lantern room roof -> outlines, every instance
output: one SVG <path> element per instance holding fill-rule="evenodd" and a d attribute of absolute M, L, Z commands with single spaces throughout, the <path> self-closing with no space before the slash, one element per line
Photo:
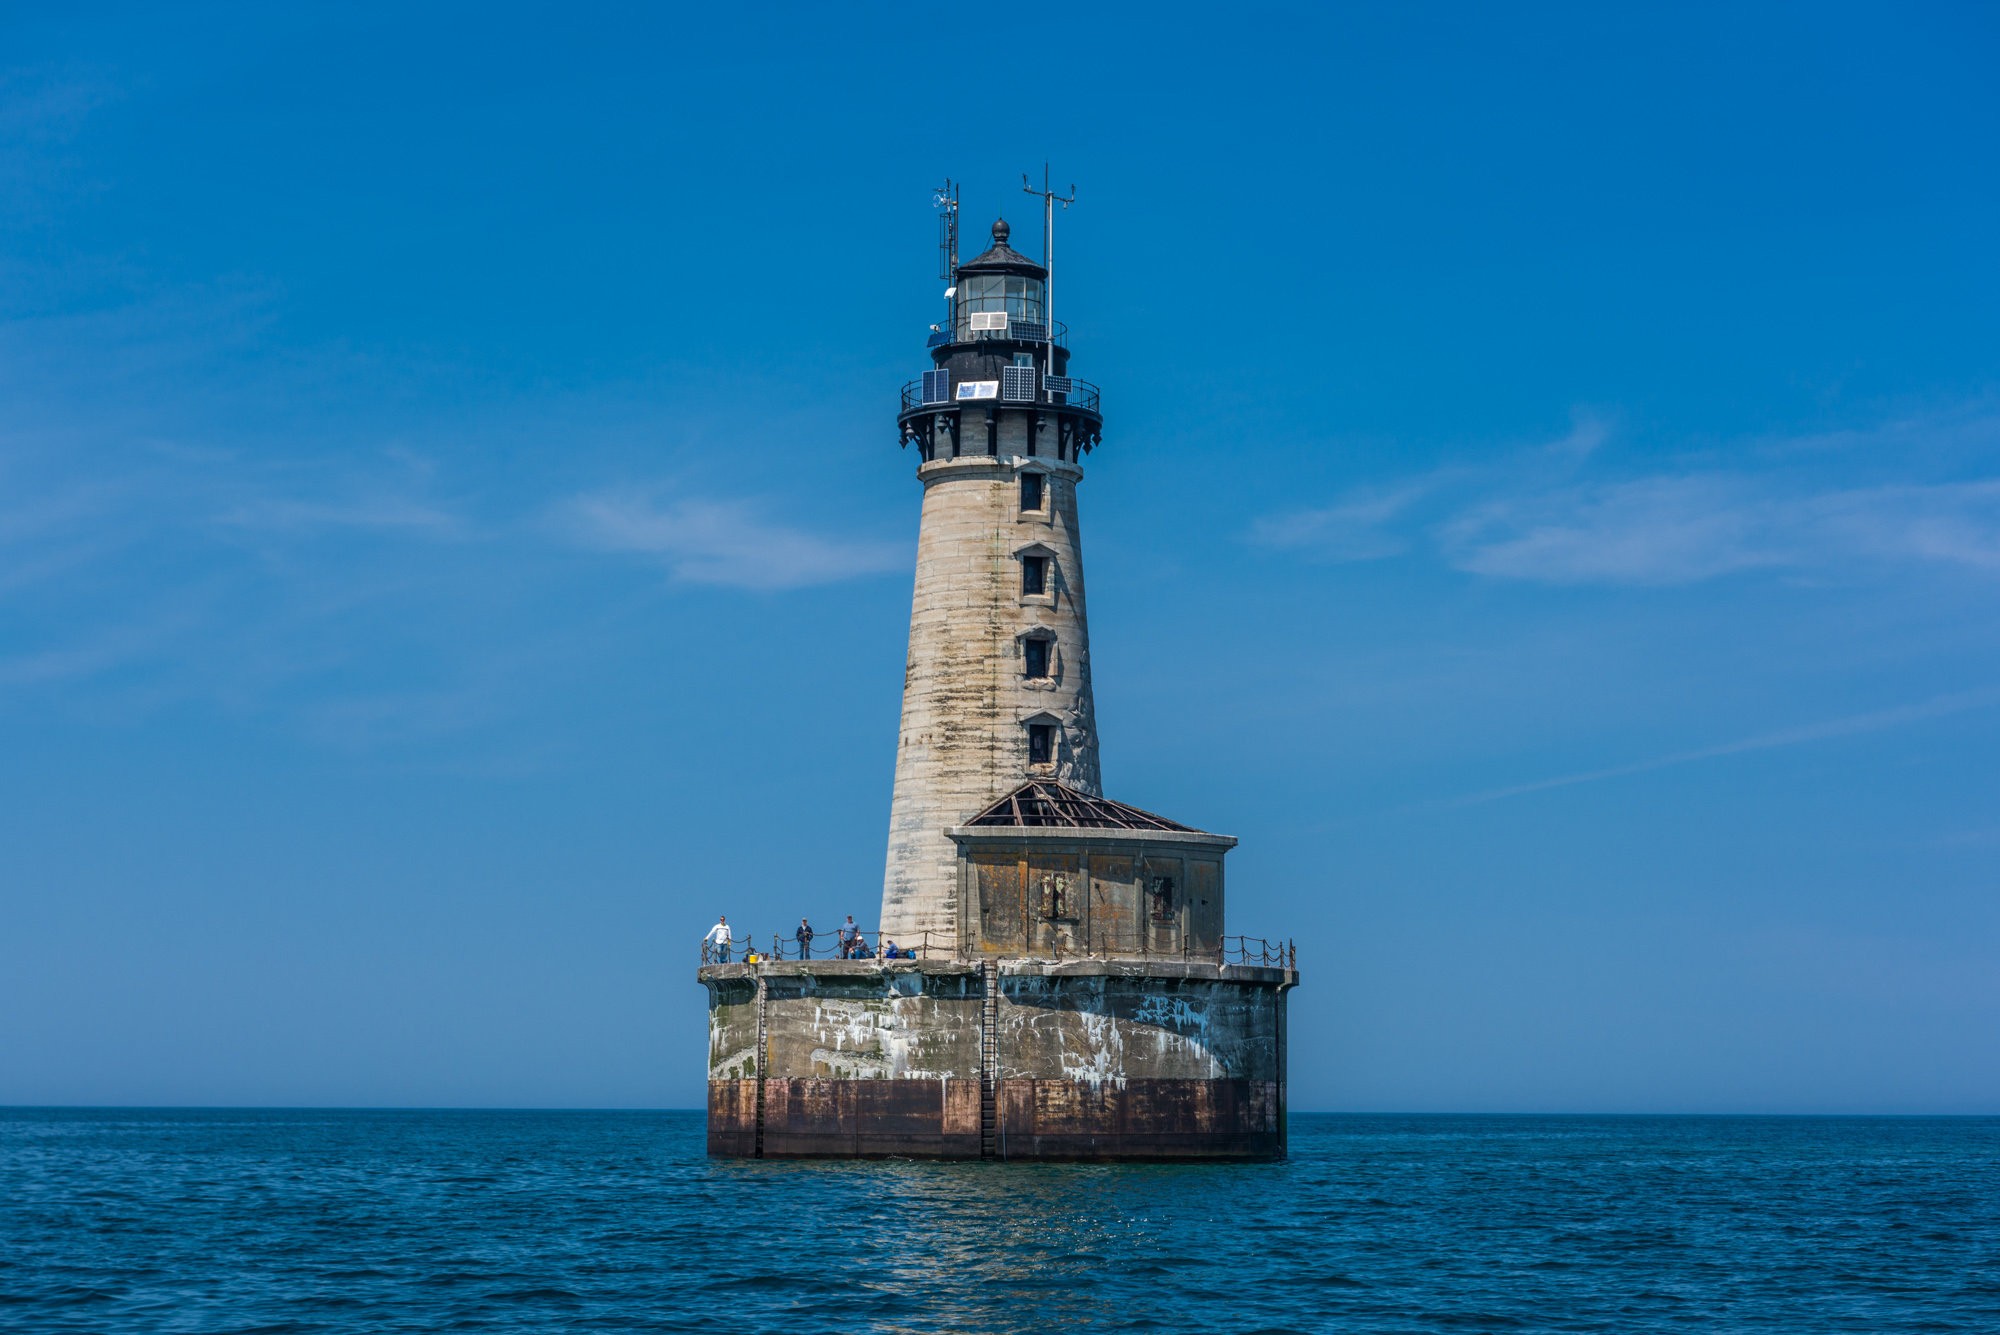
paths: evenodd
<path fill-rule="evenodd" d="M 1054 781 L 1030 781 L 964 823 L 969 827 L 1060 828 L 1090 829 L 1095 828 L 1200 833 L 1192 828 L 1125 804 L 1088 794 Z"/>
<path fill-rule="evenodd" d="M 985 252 L 959 266 L 959 272 L 1005 272 L 1020 273 L 1038 277 L 1046 277 L 1046 271 L 1041 265 L 1012 249 L 1008 242 L 1011 229 L 1003 218 L 995 222 L 992 229 L 993 245 Z"/>

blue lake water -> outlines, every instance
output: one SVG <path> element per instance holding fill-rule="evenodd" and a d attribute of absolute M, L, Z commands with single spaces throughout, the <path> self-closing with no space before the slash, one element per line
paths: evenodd
<path fill-rule="evenodd" d="M 1577 1331 L 2000 1332 L 2000 1119 L 1859 1119 L 1295 1116 L 1288 1163 L 1242 1166 L 709 1162 L 699 1113 L 22 1110 L 0 1110 L 0 1329 L 37 1332 L 754 1331 Z"/>

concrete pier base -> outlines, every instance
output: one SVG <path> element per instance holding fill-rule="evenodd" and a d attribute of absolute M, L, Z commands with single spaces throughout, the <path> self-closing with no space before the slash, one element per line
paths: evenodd
<path fill-rule="evenodd" d="M 1272 1159 L 1285 1155 L 1285 994 L 1298 980 L 1288 969 L 1152 960 L 791 962 L 705 966 L 698 973 L 710 996 L 708 1143 L 711 1155 L 746 1157 L 886 1157 L 1036 1159 Z"/>

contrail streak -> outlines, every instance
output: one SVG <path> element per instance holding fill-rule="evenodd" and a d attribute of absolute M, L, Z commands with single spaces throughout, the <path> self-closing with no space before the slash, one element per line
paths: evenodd
<path fill-rule="evenodd" d="M 1636 762 L 1572 774 L 1482 792 L 1443 802 L 1445 808 L 1472 806 L 1553 789 L 1654 771 L 1674 766 L 1745 753 L 1762 751 L 1887 729 L 1911 723 L 2000 704 L 2000 686 L 1943 695 L 1912 704 L 1757 735 L 1706 748 L 1680 752 Z"/>

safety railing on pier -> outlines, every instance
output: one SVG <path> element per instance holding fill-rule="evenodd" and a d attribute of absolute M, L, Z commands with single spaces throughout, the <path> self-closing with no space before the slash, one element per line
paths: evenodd
<path fill-rule="evenodd" d="M 706 937 L 701 944 L 701 964 L 820 960 L 950 959 L 959 956 L 956 939 L 927 933 L 897 941 L 880 932 L 857 929 L 850 940 L 837 929 L 805 937 L 772 935 L 767 950 L 752 937 L 735 938 L 725 944 Z M 1209 963 L 1297 970 L 1296 944 L 1293 940 L 1259 938 L 1242 935 L 1223 936 L 1215 947 L 1197 947 L 1184 934 L 1172 943 L 1144 939 L 1136 949 L 1064 949 L 1059 941 L 1043 947 L 1011 952 L 1025 958 L 1155 960 Z"/>
<path fill-rule="evenodd" d="M 1291 940 L 1270 940 L 1245 936 L 1226 936 L 1221 939 L 1220 962 L 1296 970 L 1296 945 Z"/>
<path fill-rule="evenodd" d="M 754 937 L 733 938 L 727 945 L 705 937 L 701 947 L 701 963 L 712 963 L 829 960 L 934 959 L 951 957 L 955 940 L 922 933 L 913 938 L 894 939 L 881 932 L 857 929 L 850 940 L 837 930 L 816 931 L 808 937 L 771 935 L 768 950 Z"/>

